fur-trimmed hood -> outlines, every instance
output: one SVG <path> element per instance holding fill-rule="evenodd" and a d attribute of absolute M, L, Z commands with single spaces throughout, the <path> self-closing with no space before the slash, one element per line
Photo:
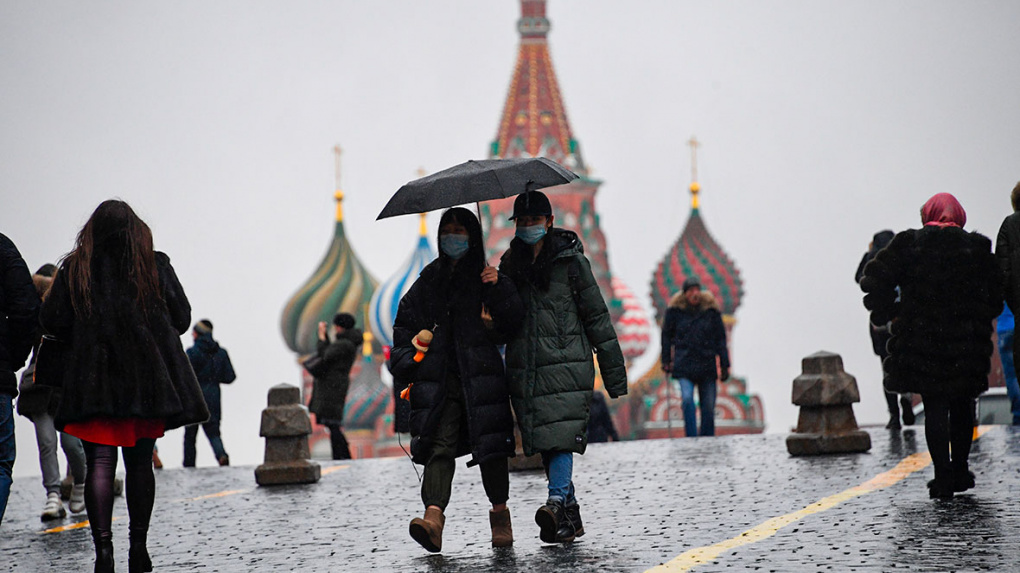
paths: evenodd
<path fill-rule="evenodd" d="M 701 290 L 699 302 L 696 307 L 697 310 L 707 310 L 712 309 L 721 312 L 721 308 L 714 296 L 709 290 Z M 687 310 L 689 306 L 683 292 L 678 292 L 670 299 L 669 308 L 677 308 L 683 311 Z"/>

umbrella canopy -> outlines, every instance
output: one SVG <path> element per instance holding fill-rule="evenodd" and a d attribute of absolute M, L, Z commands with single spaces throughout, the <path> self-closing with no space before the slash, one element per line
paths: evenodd
<path fill-rule="evenodd" d="M 510 197 L 524 192 L 567 183 L 579 176 L 546 157 L 508 159 L 472 160 L 405 184 L 391 198 L 377 218 L 381 219 L 405 214 L 420 213 L 465 204 Z"/>

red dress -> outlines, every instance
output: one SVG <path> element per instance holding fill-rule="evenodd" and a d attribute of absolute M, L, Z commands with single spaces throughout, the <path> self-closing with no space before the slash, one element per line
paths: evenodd
<path fill-rule="evenodd" d="M 66 424 L 63 431 L 88 442 L 105 445 L 128 447 L 135 446 L 138 440 L 147 438 L 158 439 L 164 435 L 165 426 L 163 419 L 121 418 L 94 418 L 86 421 Z"/>

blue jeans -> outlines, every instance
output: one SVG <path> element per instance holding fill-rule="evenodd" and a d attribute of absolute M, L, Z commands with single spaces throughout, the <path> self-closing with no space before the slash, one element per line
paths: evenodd
<path fill-rule="evenodd" d="M 1013 348 L 1014 332 L 999 332 L 998 336 L 999 352 L 1003 370 L 1006 388 L 1011 404 L 1011 410 L 1013 417 L 1012 425 L 1020 425 L 1020 385 L 1018 382 L 1013 353 Z"/>
<path fill-rule="evenodd" d="M 573 452 L 568 452 L 555 451 L 541 453 L 548 480 L 549 500 L 562 502 L 566 505 L 572 505 L 576 503 L 574 486 L 572 482 Z"/>
<path fill-rule="evenodd" d="M 12 407 L 13 396 L 0 392 L 0 523 L 2 523 L 12 483 L 12 471 L 16 455 L 16 446 L 13 405 Z"/>
<path fill-rule="evenodd" d="M 714 436 L 715 432 L 714 419 L 714 411 L 716 400 L 717 384 L 715 379 L 698 381 L 697 384 L 686 378 L 680 378 L 679 383 L 681 388 L 682 406 L 686 437 L 699 436 Z M 701 415 L 700 435 L 697 431 L 696 416 L 697 408 L 694 401 L 694 394 L 695 384 L 697 385 Z"/>

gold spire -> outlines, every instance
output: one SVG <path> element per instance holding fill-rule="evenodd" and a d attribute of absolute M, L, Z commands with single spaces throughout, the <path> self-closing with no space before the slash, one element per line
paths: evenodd
<path fill-rule="evenodd" d="M 695 135 L 687 142 L 691 149 L 691 164 L 692 162 L 691 175 L 692 179 L 689 188 L 692 195 L 692 210 L 699 210 L 699 199 L 700 185 L 697 180 L 697 149 L 700 145 Z"/>
<path fill-rule="evenodd" d="M 338 144 L 333 147 L 335 162 L 335 184 L 336 190 L 334 197 L 337 203 L 336 210 L 336 221 L 339 222 L 343 221 L 343 216 L 342 203 L 344 195 L 341 189 L 340 178 L 341 180 L 341 146 Z"/>
<path fill-rule="evenodd" d="M 428 235 L 427 224 L 427 217 L 426 213 L 419 213 L 420 220 L 420 224 L 419 233 L 420 237 L 424 237 Z"/>

